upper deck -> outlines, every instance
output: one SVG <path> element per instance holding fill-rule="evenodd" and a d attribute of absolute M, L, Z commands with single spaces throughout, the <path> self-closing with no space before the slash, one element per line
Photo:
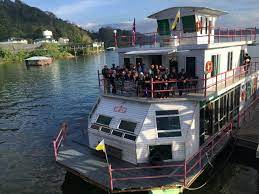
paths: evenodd
<path fill-rule="evenodd" d="M 115 35 L 113 44 L 115 48 L 164 48 L 177 47 L 185 45 L 209 44 L 220 43 L 237 42 L 246 41 L 251 44 L 256 41 L 256 28 L 247 28 L 243 29 L 239 28 L 215 27 L 201 27 L 200 30 L 207 30 L 212 31 L 212 28 L 215 32 L 215 34 L 189 34 L 181 33 L 181 30 L 174 31 L 174 35 L 165 37 L 161 36 L 158 32 L 141 33 L 134 35 L 125 35 L 121 34 Z M 203 39 L 199 43 L 196 42 L 197 39 Z"/>
<path fill-rule="evenodd" d="M 213 9 L 205 7 L 171 7 L 148 16 L 148 18 L 153 19 L 157 21 L 157 31 L 149 33 L 142 34 L 136 32 L 136 24 L 134 20 L 131 35 L 117 34 L 116 29 L 114 32 L 114 46 L 118 48 L 127 47 L 175 47 L 183 45 L 191 45 L 208 44 L 239 41 L 256 41 L 256 28 L 237 29 L 225 28 L 220 27 L 216 27 L 216 21 L 219 17 L 227 14 L 227 12 L 221 10 Z"/>
<path fill-rule="evenodd" d="M 218 96 L 222 94 L 232 88 L 242 83 L 248 79 L 252 79 L 257 76 L 258 78 L 259 62 L 254 61 L 249 64 L 240 66 L 233 69 L 218 74 L 210 77 L 206 74 L 201 78 L 190 78 L 186 77 L 182 79 L 177 78 L 167 79 L 168 80 L 151 78 L 148 74 L 142 75 L 147 77 L 140 79 L 139 76 L 127 79 L 120 77 L 120 74 L 112 78 L 104 78 L 102 74 L 98 71 L 99 86 L 102 94 L 111 96 L 118 97 L 130 100 L 146 102 L 157 102 L 162 100 L 164 102 L 175 100 L 189 100 L 200 101 L 208 99 L 213 96 Z"/>

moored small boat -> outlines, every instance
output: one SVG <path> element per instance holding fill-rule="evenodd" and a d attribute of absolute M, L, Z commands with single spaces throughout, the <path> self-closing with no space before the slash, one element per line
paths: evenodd
<path fill-rule="evenodd" d="M 32 57 L 25 59 L 26 66 L 39 66 L 50 65 L 53 61 L 54 60 L 50 57 L 40 56 L 36 56 Z"/>

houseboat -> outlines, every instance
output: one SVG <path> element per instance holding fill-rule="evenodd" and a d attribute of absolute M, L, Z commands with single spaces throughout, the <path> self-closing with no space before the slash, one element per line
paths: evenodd
<path fill-rule="evenodd" d="M 50 65 L 53 61 L 54 60 L 50 57 L 39 56 L 35 56 L 33 57 L 32 57 L 25 59 L 25 62 L 26 66 L 39 66 Z"/>
<path fill-rule="evenodd" d="M 97 186 L 112 193 L 124 192 L 147 191 L 154 193 L 161 193 L 171 191 L 178 193 L 183 189 L 189 187 L 230 140 L 234 133 L 244 121 L 246 117 L 246 112 L 257 99 L 258 83 L 258 63 L 246 55 L 248 47 L 254 44 L 256 39 L 256 28 L 239 29 L 219 28 L 215 27 L 216 20 L 227 12 L 204 7 L 173 7 L 150 15 L 149 18 L 157 20 L 158 32 L 145 34 L 141 37 L 133 33 L 132 37 L 115 36 L 115 45 L 119 58 L 120 67 L 126 67 L 132 64 L 142 64 L 143 72 L 148 72 L 151 64 L 162 65 L 170 71 L 179 72 L 183 69 L 188 76 L 184 80 L 176 78 L 164 80 L 158 80 L 151 76 L 142 89 L 130 80 L 126 80 L 121 88 L 116 91 L 112 91 L 106 77 L 98 74 L 101 94 L 94 105 L 88 119 L 88 127 L 83 134 L 66 136 L 67 124 L 63 125 L 58 136 L 53 142 L 55 157 L 56 162 L 68 171 Z M 100 142 L 104 142 L 108 158 L 106 160 L 103 152 L 97 152 L 96 147 Z M 165 88 L 157 87 L 162 85 L 174 86 Z M 160 98 L 163 93 L 167 94 L 166 98 Z"/>

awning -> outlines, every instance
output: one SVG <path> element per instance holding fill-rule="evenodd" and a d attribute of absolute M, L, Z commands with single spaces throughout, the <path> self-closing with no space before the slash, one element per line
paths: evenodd
<path fill-rule="evenodd" d="M 189 50 L 181 50 L 177 51 L 177 49 L 154 49 L 152 50 L 142 50 L 134 51 L 126 52 L 125 55 L 168 55 L 174 53 L 185 52 Z"/>

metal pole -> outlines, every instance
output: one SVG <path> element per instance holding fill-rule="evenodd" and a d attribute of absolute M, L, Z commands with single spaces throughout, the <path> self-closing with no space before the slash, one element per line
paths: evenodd
<path fill-rule="evenodd" d="M 207 72 L 205 75 L 205 85 L 204 88 L 205 86 L 204 95 L 206 98 L 207 94 Z"/>
<path fill-rule="evenodd" d="M 154 91 L 153 84 L 153 78 L 151 78 L 151 83 L 150 81 L 151 85 L 151 98 L 155 97 L 154 96 L 154 92 L 153 94 Z"/>
<path fill-rule="evenodd" d="M 98 75 L 98 79 L 99 87 L 101 86 L 100 79 L 100 74 L 99 70 L 97 71 Z"/>

